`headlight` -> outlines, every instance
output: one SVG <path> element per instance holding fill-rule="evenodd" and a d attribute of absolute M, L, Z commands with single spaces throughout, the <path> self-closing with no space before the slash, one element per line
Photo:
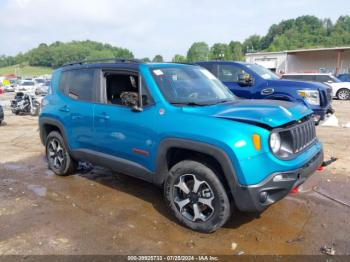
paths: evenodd
<path fill-rule="evenodd" d="M 320 105 L 320 98 L 319 91 L 315 90 L 298 90 L 298 94 L 305 99 L 305 101 L 312 105 Z"/>
<path fill-rule="evenodd" d="M 269 141 L 270 147 L 273 153 L 276 154 L 278 153 L 281 147 L 281 138 L 279 134 L 277 133 L 271 133 Z"/>

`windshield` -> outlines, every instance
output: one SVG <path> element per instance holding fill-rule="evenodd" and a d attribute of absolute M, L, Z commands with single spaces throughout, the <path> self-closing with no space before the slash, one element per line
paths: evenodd
<path fill-rule="evenodd" d="M 36 84 L 33 82 L 23 82 L 23 84 L 21 85 L 26 86 L 33 86 Z"/>
<path fill-rule="evenodd" d="M 337 83 L 341 82 L 343 82 L 334 76 L 330 76 L 330 78 L 331 78 L 333 82 Z"/>
<path fill-rule="evenodd" d="M 35 82 L 38 83 L 45 83 L 45 80 L 43 79 L 36 79 Z"/>
<path fill-rule="evenodd" d="M 221 83 L 215 76 L 205 69 L 197 66 L 176 66 L 172 67 L 152 68 L 151 71 L 156 82 L 167 101 L 173 104 L 206 105 L 214 104 L 234 100 L 235 96 L 230 92 L 228 88 Z"/>
<path fill-rule="evenodd" d="M 266 80 L 278 80 L 279 78 L 278 76 L 268 69 L 264 67 L 257 64 L 248 64 L 247 67 L 249 68 L 261 77 Z"/>

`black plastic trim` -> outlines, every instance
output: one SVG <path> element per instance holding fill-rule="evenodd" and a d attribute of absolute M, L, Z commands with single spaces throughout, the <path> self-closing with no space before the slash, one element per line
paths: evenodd
<path fill-rule="evenodd" d="M 154 174 L 143 166 L 137 163 L 125 159 L 110 155 L 95 151 L 86 149 L 79 149 L 70 151 L 74 159 L 78 159 L 85 160 L 95 165 L 106 167 L 118 172 L 151 182 L 152 182 Z"/>

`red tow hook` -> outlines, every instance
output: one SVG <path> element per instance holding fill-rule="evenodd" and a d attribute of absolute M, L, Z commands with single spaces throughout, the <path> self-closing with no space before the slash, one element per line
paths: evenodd
<path fill-rule="evenodd" d="M 295 194 L 299 193 L 299 188 L 298 187 L 294 187 L 290 192 L 291 194 Z"/>
<path fill-rule="evenodd" d="M 323 165 L 322 165 L 318 167 L 317 170 L 318 171 L 323 171 L 324 167 Z"/>

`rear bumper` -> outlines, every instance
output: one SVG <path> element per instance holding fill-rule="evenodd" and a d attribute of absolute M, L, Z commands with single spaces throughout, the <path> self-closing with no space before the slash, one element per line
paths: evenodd
<path fill-rule="evenodd" d="M 313 158 L 302 167 L 298 169 L 285 172 L 278 172 L 271 175 L 262 182 L 256 185 L 248 186 L 239 186 L 236 191 L 235 194 L 236 205 L 239 210 L 249 212 L 261 212 L 269 206 L 285 197 L 293 188 L 298 186 L 305 182 L 305 180 L 323 163 L 323 151 L 321 150 L 315 154 Z"/>

